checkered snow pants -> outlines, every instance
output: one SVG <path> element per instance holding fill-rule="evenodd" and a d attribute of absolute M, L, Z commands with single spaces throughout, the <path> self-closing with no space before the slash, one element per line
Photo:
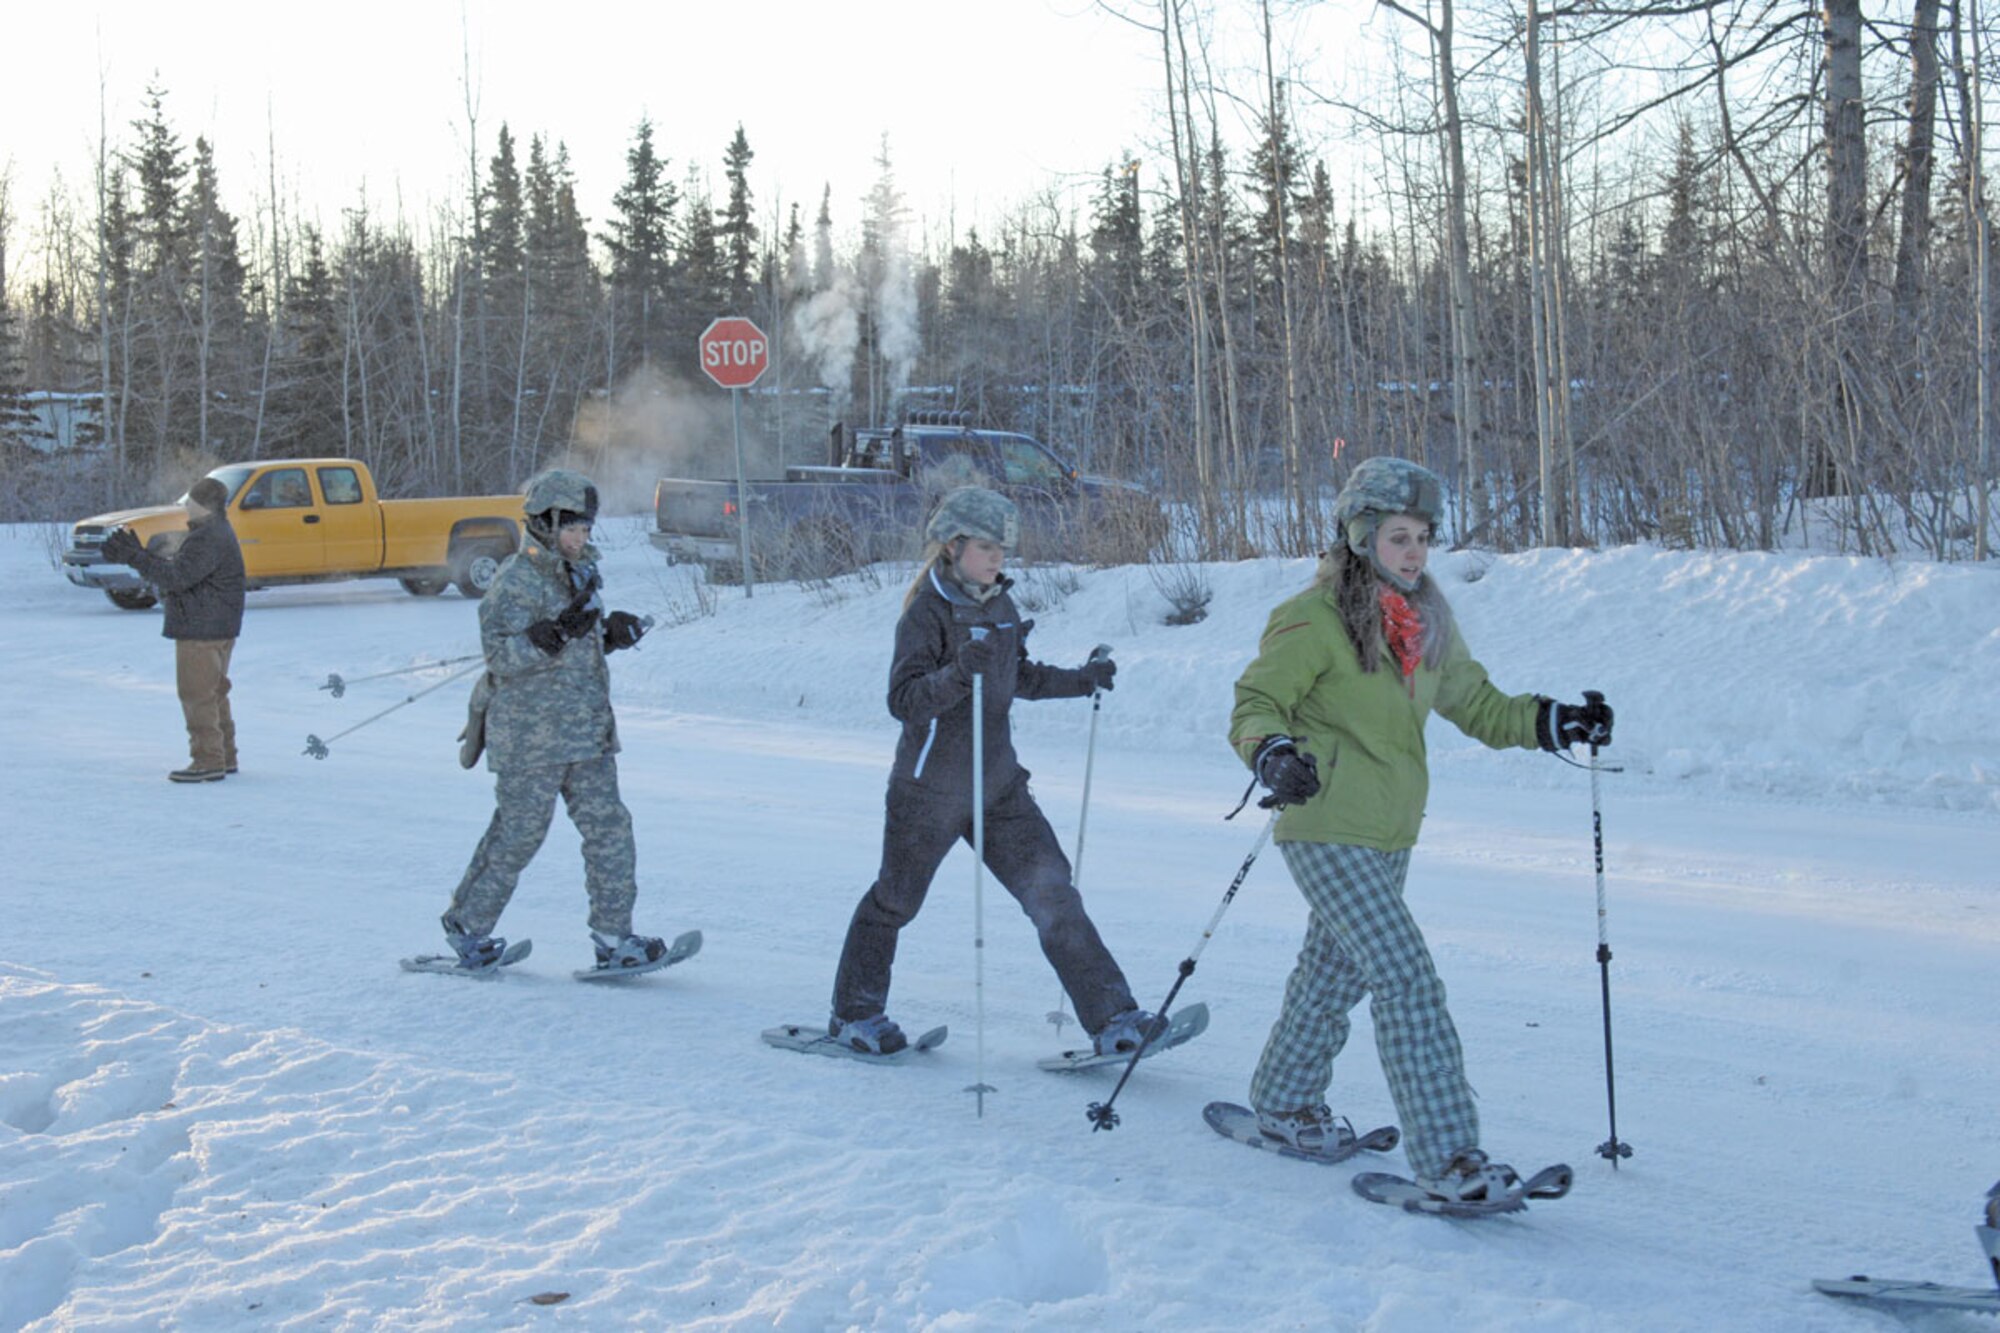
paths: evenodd
<path fill-rule="evenodd" d="M 1267 1111 L 1314 1107 L 1325 1101 L 1334 1062 L 1350 1034 L 1349 1011 L 1367 995 L 1380 1059 L 1396 1107 L 1407 1158 L 1418 1175 L 1439 1175 L 1457 1151 L 1478 1144 L 1478 1116 L 1464 1073 L 1461 1046 L 1428 948 L 1402 897 L 1411 851 L 1386 852 L 1347 844 L 1285 842 L 1279 847 L 1312 911 L 1306 939 L 1287 984 L 1283 1009 L 1272 1029 L 1251 1084 L 1252 1104 Z"/>

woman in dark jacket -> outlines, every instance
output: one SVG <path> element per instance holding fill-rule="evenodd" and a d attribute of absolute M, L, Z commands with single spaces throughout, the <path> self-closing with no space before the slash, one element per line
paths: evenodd
<path fill-rule="evenodd" d="M 955 843 L 973 836 L 972 702 L 974 674 L 982 676 L 985 863 L 1034 924 L 1044 951 L 1100 1052 L 1136 1048 L 1154 1018 L 1136 1007 L 1125 978 L 1086 913 L 1055 834 L 1031 794 L 1010 740 L 1009 713 L 1013 700 L 1080 697 L 1111 686 L 1116 665 L 1107 658 L 1070 670 L 1030 660 L 1024 643 L 1032 623 L 1020 620 L 1000 566 L 1018 534 L 1017 510 L 1004 496 L 974 486 L 948 492 L 925 530 L 930 544 L 897 626 L 887 706 L 903 727 L 888 787 L 882 859 L 877 878 L 852 916 L 837 974 L 829 1033 L 861 1053 L 892 1054 L 908 1042 L 885 1012 L 898 933 L 919 912 L 938 867 Z"/>

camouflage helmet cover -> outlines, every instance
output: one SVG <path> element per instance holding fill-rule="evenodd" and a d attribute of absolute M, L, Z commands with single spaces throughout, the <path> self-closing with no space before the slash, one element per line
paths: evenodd
<path fill-rule="evenodd" d="M 939 543 L 948 543 L 962 536 L 993 542 L 1010 549 L 1017 544 L 1019 533 L 1018 511 L 1012 501 L 993 491 L 972 485 L 951 490 L 943 496 L 926 526 L 926 538 Z"/>
<path fill-rule="evenodd" d="M 1436 474 L 1415 463 L 1393 457 L 1373 457 L 1357 466 L 1335 502 L 1334 518 L 1350 552 L 1367 560 L 1379 576 L 1404 593 L 1414 592 L 1421 579 L 1409 581 L 1381 562 L 1375 550 L 1376 534 L 1384 517 L 1408 515 L 1424 520 L 1435 531 L 1443 514 L 1443 484 Z"/>
<path fill-rule="evenodd" d="M 555 511 L 564 511 L 588 517 L 594 521 L 598 513 L 599 499 L 597 488 L 586 476 L 574 471 L 554 467 L 533 475 L 524 485 L 524 512 L 531 517 Z"/>

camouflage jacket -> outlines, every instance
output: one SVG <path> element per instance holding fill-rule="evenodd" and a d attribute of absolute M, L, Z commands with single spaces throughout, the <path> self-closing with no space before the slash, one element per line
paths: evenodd
<path fill-rule="evenodd" d="M 505 562 L 479 607 L 482 646 L 494 689 L 485 720 L 486 765 L 493 771 L 572 763 L 619 751 L 609 692 L 609 678 L 602 640 L 602 595 L 593 593 L 588 603 L 599 610 L 600 618 L 587 635 L 566 643 L 556 655 L 548 655 L 530 641 L 525 631 L 533 623 L 560 615 L 575 595 L 571 578 L 595 573 L 597 552 L 590 547 L 574 568 L 554 554 L 531 544 Z"/>

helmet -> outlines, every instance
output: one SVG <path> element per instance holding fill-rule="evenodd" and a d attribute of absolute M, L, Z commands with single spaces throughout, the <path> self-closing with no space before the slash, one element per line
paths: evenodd
<path fill-rule="evenodd" d="M 1374 547 L 1377 528 L 1384 517 L 1406 514 L 1425 520 L 1435 529 L 1444 513 L 1443 483 L 1435 473 L 1415 463 L 1392 457 L 1373 457 L 1362 462 L 1350 476 L 1335 502 L 1334 517 L 1350 551 L 1369 560 L 1378 574 L 1406 592 L 1414 590 L 1376 561 Z"/>
<path fill-rule="evenodd" d="M 557 531 L 567 522 L 582 520 L 595 522 L 599 506 L 598 490 L 588 478 L 577 472 L 564 469 L 547 469 L 531 477 L 524 485 L 524 509 L 530 534 L 544 547 L 553 547 Z"/>
<path fill-rule="evenodd" d="M 1019 533 L 1018 511 L 1012 501 L 997 493 L 980 487 L 967 486 L 954 489 L 944 495 L 926 526 L 926 536 L 933 541 L 946 544 L 961 536 L 994 542 L 1009 549 L 1017 544 Z"/>

